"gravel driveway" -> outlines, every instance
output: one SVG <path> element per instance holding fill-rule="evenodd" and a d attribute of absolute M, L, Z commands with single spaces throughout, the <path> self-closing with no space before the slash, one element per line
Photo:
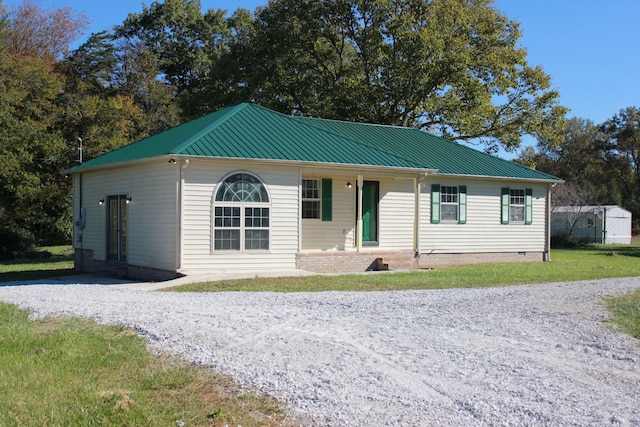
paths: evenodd
<path fill-rule="evenodd" d="M 64 314 L 89 317 L 101 322 L 130 325 L 157 347 L 180 353 L 192 361 L 215 366 L 220 371 L 234 375 L 241 383 L 260 389 L 290 404 L 292 413 L 312 417 L 317 425 L 381 426 L 386 425 L 520 425 L 640 425 L 640 349 L 636 340 L 610 330 L 601 301 L 604 296 L 620 295 L 640 287 L 640 278 L 631 278 L 511 287 L 433 291 L 292 293 L 237 293 L 185 294 L 147 291 L 97 285 L 40 285 L 0 287 L 0 300 L 35 310 L 39 314 Z"/>

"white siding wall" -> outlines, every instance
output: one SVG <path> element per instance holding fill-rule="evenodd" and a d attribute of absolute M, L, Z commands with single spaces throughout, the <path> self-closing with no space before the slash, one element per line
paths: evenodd
<path fill-rule="evenodd" d="M 170 270 L 175 269 L 176 255 L 176 196 L 178 167 L 163 161 L 153 164 L 128 167 L 116 170 L 84 173 L 82 177 L 83 197 L 83 204 L 86 210 L 86 228 L 81 231 L 74 225 L 74 248 L 93 249 L 94 259 L 104 261 L 107 257 L 107 227 L 108 197 L 114 195 L 126 195 L 132 197 L 132 202 L 128 205 L 127 232 L 127 263 L 135 265 Z M 79 184 L 80 176 L 74 175 L 74 223 L 79 219 Z M 105 200 L 104 205 L 99 205 L 99 200 Z"/>
<path fill-rule="evenodd" d="M 423 183 L 421 196 L 420 239 L 420 249 L 422 253 L 459 253 L 512 252 L 545 252 L 546 221 L 545 217 L 547 186 L 543 184 L 516 182 L 480 180 L 475 179 L 459 180 L 448 178 L 433 178 Z M 430 220 L 431 206 L 431 183 L 443 185 L 467 185 L 467 224 L 446 223 L 432 224 Z M 506 187 L 522 189 L 533 188 L 533 222 L 529 225 L 512 223 L 508 224 L 501 224 L 501 187 Z"/>
<path fill-rule="evenodd" d="M 314 179 L 331 178 L 333 182 L 333 212 L 332 221 L 323 221 L 319 219 L 302 219 L 302 251 L 355 251 L 356 183 L 357 177 L 303 175 L 303 179 Z M 379 181 L 379 244 L 375 246 L 364 246 L 363 250 L 413 249 L 414 205 L 413 180 L 403 179 L 378 178 L 371 176 L 365 176 L 365 181 Z M 347 188 L 347 182 L 351 182 L 353 187 Z"/>
<path fill-rule="evenodd" d="M 380 214 L 380 226 L 379 249 L 396 249 L 409 250 L 413 248 L 414 230 L 414 223 L 415 201 L 413 184 L 413 180 L 397 180 L 387 179 L 380 181 L 380 202 L 379 206 Z"/>
<path fill-rule="evenodd" d="M 309 251 L 331 251 L 354 250 L 355 222 L 355 206 L 356 182 L 355 178 L 340 176 L 331 176 L 309 175 L 303 174 L 303 179 L 313 179 L 332 178 L 332 221 L 323 221 L 319 219 L 302 219 L 302 250 Z M 347 188 L 347 182 L 352 184 L 352 188 Z"/>
<path fill-rule="evenodd" d="M 295 268 L 298 248 L 299 184 L 299 173 L 297 168 L 262 166 L 242 166 L 221 162 L 192 160 L 185 170 L 183 234 L 183 247 L 182 270 L 189 272 L 194 271 L 214 271 L 219 270 Z M 262 180 L 268 190 L 271 204 L 270 209 L 270 251 L 213 251 L 213 220 L 212 215 L 215 192 L 218 184 L 232 172 L 244 172 L 249 173 Z"/>
<path fill-rule="evenodd" d="M 182 260 L 181 269 L 187 272 L 244 269 L 295 268 L 299 242 L 303 251 L 355 251 L 355 214 L 356 176 L 306 175 L 302 178 L 331 178 L 333 183 L 333 221 L 303 220 L 299 235 L 300 209 L 300 170 L 295 167 L 278 167 L 259 165 L 248 167 L 235 163 L 206 160 L 192 160 L 184 171 Z M 471 179 L 436 178 L 423 182 L 420 200 L 420 245 L 422 253 L 455 253 L 544 251 L 546 230 L 545 209 L 546 185 Z M 83 203 L 86 208 L 86 228 L 81 232 L 74 226 L 74 247 L 94 250 L 95 260 L 106 260 L 107 204 L 99 206 L 98 201 L 112 195 L 129 195 L 133 200 L 128 209 L 128 264 L 171 270 L 178 268 L 177 220 L 178 216 L 176 204 L 180 166 L 160 161 L 153 164 L 83 174 Z M 266 251 L 213 251 L 213 201 L 217 185 L 232 172 L 247 172 L 264 181 L 270 196 L 270 249 Z M 363 250 L 408 250 L 413 248 L 414 228 L 414 197 L 413 180 L 365 176 L 365 180 L 380 181 L 379 228 L 379 245 L 374 247 L 365 246 Z M 467 224 L 430 223 L 431 183 L 467 186 Z M 500 224 L 500 189 L 507 186 L 511 188 L 533 188 L 533 224 Z M 79 218 L 79 178 L 75 175 L 74 222 Z M 347 188 L 347 182 L 351 182 L 353 187 Z"/>

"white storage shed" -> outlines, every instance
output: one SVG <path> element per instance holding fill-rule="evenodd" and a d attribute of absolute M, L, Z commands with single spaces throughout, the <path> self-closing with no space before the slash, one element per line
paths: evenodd
<path fill-rule="evenodd" d="M 551 215 L 551 236 L 568 236 L 572 234 L 572 238 L 580 242 L 610 244 L 630 244 L 632 233 L 632 216 L 630 212 L 616 205 L 607 205 L 603 206 L 566 206 L 553 208 Z M 573 224 L 573 234 L 571 230 Z"/>

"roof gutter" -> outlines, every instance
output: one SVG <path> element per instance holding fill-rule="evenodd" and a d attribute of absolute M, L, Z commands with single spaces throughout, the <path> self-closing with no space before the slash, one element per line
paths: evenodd
<path fill-rule="evenodd" d="M 288 165 L 296 167 L 319 167 L 337 169 L 342 169 L 346 168 L 363 170 L 365 171 L 378 170 L 409 173 L 432 174 L 436 173 L 437 169 L 392 166 L 343 163 L 334 163 L 292 160 L 241 158 L 209 156 L 201 156 L 181 155 L 169 153 L 165 155 L 138 159 L 80 168 L 76 167 L 64 170 L 63 174 L 71 174 L 97 171 L 101 170 L 117 168 L 127 166 L 134 166 L 160 160 L 164 161 L 172 159 L 179 160 L 184 160 L 188 159 L 195 160 L 218 160 L 238 162 L 253 162 L 259 164 L 269 164 Z"/>
<path fill-rule="evenodd" d="M 504 176 L 477 175 L 452 174 L 446 173 L 442 173 L 436 172 L 437 176 L 447 177 L 464 178 L 471 178 L 485 180 L 517 181 L 522 181 L 542 183 L 548 184 L 551 183 L 561 183 L 565 181 L 563 179 L 550 177 L 549 179 L 537 178 L 514 177 Z"/>

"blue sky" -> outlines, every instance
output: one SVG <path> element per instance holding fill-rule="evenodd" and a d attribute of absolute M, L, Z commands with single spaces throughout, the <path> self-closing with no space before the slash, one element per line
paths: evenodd
<path fill-rule="evenodd" d="M 552 78 L 552 86 L 560 91 L 562 104 L 570 109 L 569 117 L 582 117 L 600 123 L 611 117 L 621 109 L 630 106 L 640 107 L 640 33 L 638 25 L 640 21 L 640 0 L 495 0 L 495 4 L 505 15 L 521 24 L 522 37 L 519 45 L 527 50 L 530 65 L 540 65 Z M 93 1 L 81 0 L 39 0 L 42 7 L 67 5 L 85 14 L 92 23 L 84 39 L 92 32 L 97 32 L 122 23 L 128 13 L 141 11 L 143 2 L 134 2 L 127 0 Z M 232 11 L 242 6 L 252 11 L 265 0 L 201 0 L 203 9 L 219 8 Z M 5 6 L 19 4 L 20 0 L 3 0 Z M 523 145 L 535 144 L 535 140 L 524 140 Z"/>

